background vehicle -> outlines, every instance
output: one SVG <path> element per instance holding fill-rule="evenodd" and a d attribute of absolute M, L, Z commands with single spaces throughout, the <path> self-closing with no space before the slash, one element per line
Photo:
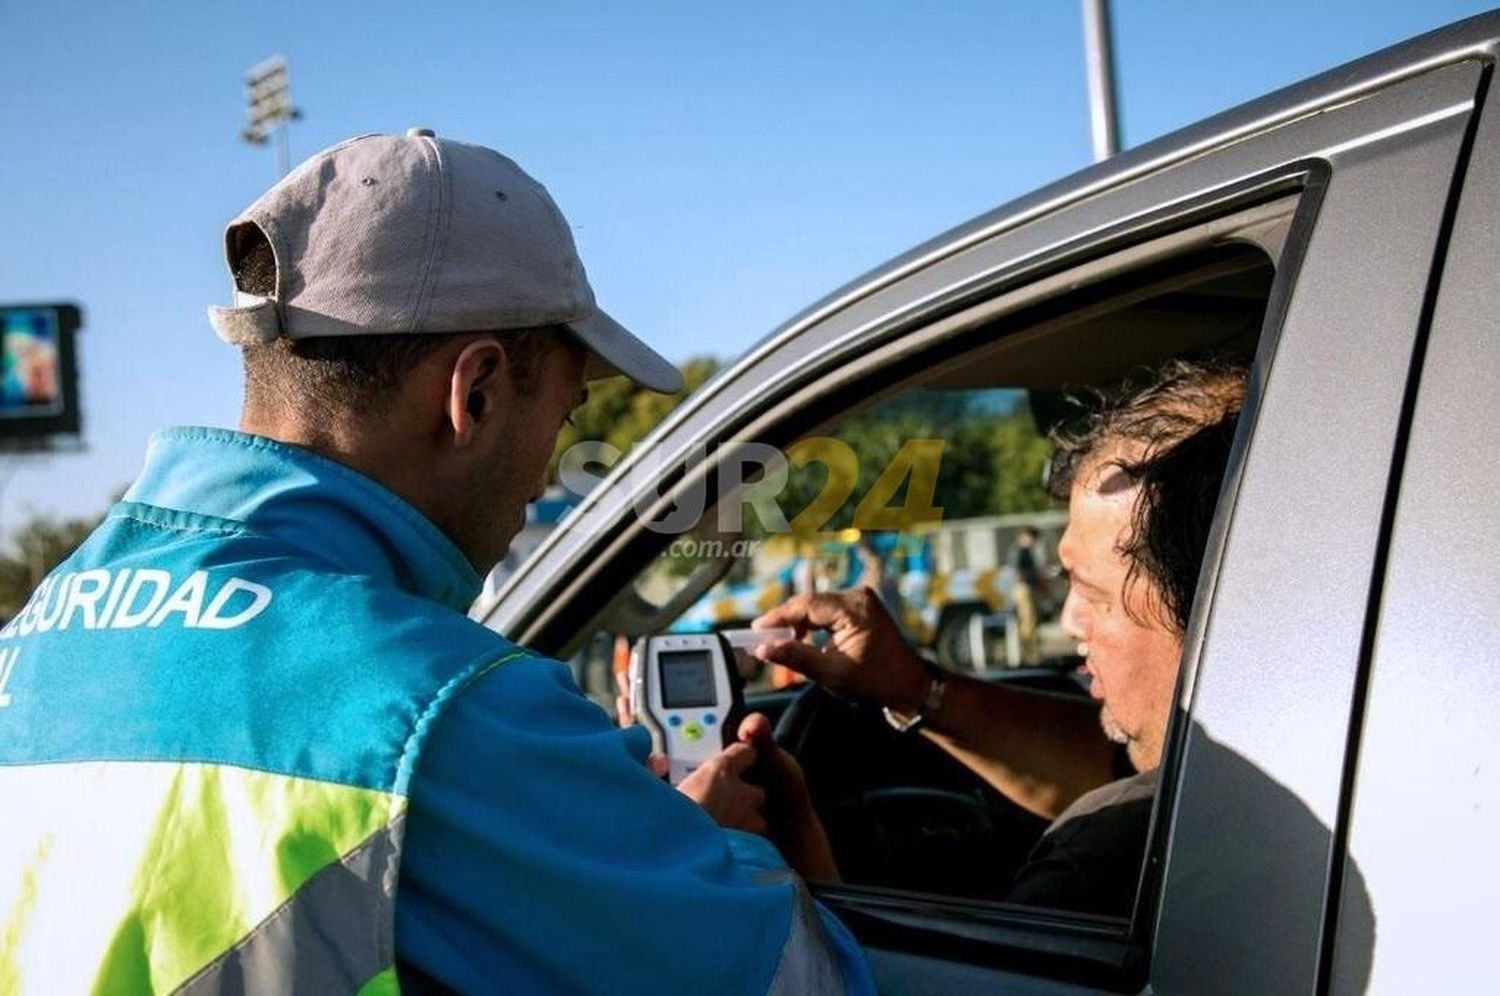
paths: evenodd
<path fill-rule="evenodd" d="M 911 643 L 948 668 L 983 671 L 996 666 L 1018 667 L 1025 663 L 1016 630 L 1014 598 L 1015 570 L 1006 563 L 1006 554 L 1023 525 L 1043 531 L 1041 555 L 1055 563 L 1055 544 L 1067 520 L 1061 509 L 981 518 L 936 521 L 910 533 L 894 530 L 866 534 L 852 528 L 809 543 L 787 535 L 773 537 L 736 560 L 727 577 L 713 586 L 670 625 L 671 631 L 689 633 L 744 626 L 772 606 L 802 591 L 842 590 L 866 583 L 878 588 Z M 1066 653 L 1066 641 L 1053 621 L 1060 606 L 1061 582 L 1049 582 L 1038 598 L 1049 657 Z"/>
<path fill-rule="evenodd" d="M 1500 892 L 1487 855 L 1500 830 L 1496 807 L 1500 675 L 1490 658 L 1500 614 L 1500 517 L 1497 513 L 1500 381 L 1500 101 L 1492 84 L 1500 17 L 1489 14 L 1415 40 L 1244 106 L 1087 170 L 947 233 L 835 293 L 781 328 L 687 401 L 477 614 L 511 636 L 565 658 L 602 632 L 636 635 L 668 626 L 732 567 L 728 557 L 696 563 L 661 602 L 638 589 L 670 538 L 646 528 L 633 503 L 708 486 L 744 438 L 785 446 L 914 391 L 1024 390 L 1037 413 L 1069 385 L 1111 384 L 1139 364 L 1193 352 L 1254 356 L 1252 390 L 1199 586 L 1147 862 L 1133 916 L 1120 921 L 1012 906 L 943 890 L 950 867 L 929 875 L 907 856 L 907 882 L 817 888 L 865 943 L 883 992 L 1458 992 L 1489 988 L 1489 906 Z M 788 710 L 792 745 L 819 774 L 814 789 L 824 813 L 855 798 L 855 810 L 831 815 L 847 850 L 862 826 L 935 828 L 952 841 L 998 843 L 1011 858 L 1026 828 L 997 822 L 993 808 L 929 759 L 888 751 L 862 717 L 828 705 Z M 849 756 L 890 776 L 883 786 L 830 798 L 848 787 Z M 627 475 L 648 457 L 664 470 L 647 480 Z M 707 461 L 685 459 L 709 444 Z"/>

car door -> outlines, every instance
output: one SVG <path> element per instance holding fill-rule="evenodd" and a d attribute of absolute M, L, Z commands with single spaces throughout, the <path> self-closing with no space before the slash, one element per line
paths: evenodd
<path fill-rule="evenodd" d="M 1500 835 L 1494 800 L 1500 797 L 1499 673 L 1493 656 L 1500 619 L 1500 516 L 1496 514 L 1500 392 L 1500 227 L 1500 100 L 1491 84 L 1467 156 L 1467 168 L 1442 263 L 1441 283 L 1406 394 L 1405 444 L 1398 479 L 1393 471 L 1388 542 L 1382 551 L 1383 585 L 1376 594 L 1366 653 L 1367 680 L 1359 735 L 1351 746 L 1346 835 L 1338 897 L 1344 909 L 1357 902 L 1356 888 L 1366 888 L 1373 913 L 1370 925 L 1338 919 L 1329 972 L 1332 992 L 1376 992 L 1465 992 L 1483 989 L 1493 974 L 1491 910 L 1500 880 L 1485 857 Z M 1379 939 L 1368 965 L 1361 964 L 1369 929 Z"/>
<path fill-rule="evenodd" d="M 864 943 L 883 992 L 1314 992 L 1332 964 L 1326 939 L 1338 931 L 1347 986 L 1368 975 L 1374 938 L 1359 868 L 1342 864 L 1340 815 L 1347 802 L 1350 724 L 1359 699 L 1408 374 L 1424 323 L 1454 180 L 1489 63 L 1473 26 L 1365 61 L 1134 151 L 956 230 L 827 299 L 774 334 L 692 398 L 597 490 L 477 616 L 546 652 L 568 653 L 599 611 L 664 542 L 644 525 L 692 485 L 715 478 L 737 438 L 777 438 L 778 426 L 826 424 L 839 406 L 946 364 L 962 363 L 980 319 L 1016 307 L 1073 309 L 1080 286 L 1175 260 L 1173 238 L 1213 243 L 1218 234 L 1262 245 L 1276 263 L 1245 411 L 1190 627 L 1172 741 L 1164 761 L 1149 858 L 1132 918 L 1115 921 L 850 886 L 816 890 Z"/>
<path fill-rule="evenodd" d="M 1202 602 L 1183 686 L 1182 765 L 1165 779 L 1175 807 L 1161 856 L 1164 878 L 1153 953 L 1152 982 L 1159 991 L 1190 992 L 1212 979 L 1215 992 L 1316 992 L 1331 967 L 1325 941 L 1334 928 L 1363 938 L 1363 949 L 1346 951 L 1346 983 L 1361 992 L 1379 930 L 1361 872 L 1354 864 L 1338 875 L 1352 718 L 1357 711 L 1380 572 L 1390 482 L 1399 450 L 1403 400 L 1434 287 L 1457 166 L 1466 146 L 1484 74 L 1480 62 L 1466 61 L 1414 77 L 1371 96 L 1360 133 L 1310 153 L 1328 165 L 1327 186 L 1286 304 L 1274 352 L 1262 355 L 1255 386 L 1259 410 L 1238 477 L 1225 494 L 1222 557 L 1202 578 Z"/>

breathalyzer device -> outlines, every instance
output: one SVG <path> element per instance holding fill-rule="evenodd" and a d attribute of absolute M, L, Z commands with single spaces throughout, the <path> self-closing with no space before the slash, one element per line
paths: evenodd
<path fill-rule="evenodd" d="M 664 754 L 669 762 L 668 780 L 675 785 L 731 743 L 746 712 L 743 693 L 744 682 L 736 662 L 736 649 L 748 650 L 761 643 L 792 638 L 789 630 L 730 630 L 719 633 L 673 634 L 641 638 L 632 649 L 629 672 L 630 704 L 634 719 L 650 731 L 654 751 Z"/>

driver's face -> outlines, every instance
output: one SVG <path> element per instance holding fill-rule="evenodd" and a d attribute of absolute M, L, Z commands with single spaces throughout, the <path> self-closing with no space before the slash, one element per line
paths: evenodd
<path fill-rule="evenodd" d="M 1132 509 L 1138 493 L 1134 488 L 1101 493 L 1097 474 L 1085 474 L 1075 483 L 1070 496 L 1068 526 L 1059 543 L 1058 555 L 1071 580 L 1061 619 L 1064 630 L 1078 642 L 1078 652 L 1084 659 L 1082 669 L 1092 677 L 1091 694 L 1101 702 L 1101 724 L 1108 738 L 1125 745 L 1137 770 L 1148 771 L 1159 764 L 1176 684 L 1182 640 L 1150 611 L 1154 596 L 1148 580 L 1138 578 L 1127 587 L 1129 563 L 1119 550 L 1129 534 Z"/>

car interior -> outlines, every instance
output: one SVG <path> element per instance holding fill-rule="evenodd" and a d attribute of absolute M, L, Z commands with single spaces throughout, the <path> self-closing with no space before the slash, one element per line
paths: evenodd
<path fill-rule="evenodd" d="M 764 418 L 754 437 L 784 448 L 817 434 L 871 450 L 872 427 L 895 425 L 944 438 L 943 459 L 961 459 L 960 432 L 983 434 L 986 423 L 1010 422 L 1024 466 L 989 466 L 986 488 L 975 489 L 968 471 L 940 475 L 932 503 L 941 518 L 905 525 L 900 541 L 936 552 L 923 567 L 926 587 L 900 585 L 913 572 L 911 559 L 884 565 L 893 597 L 920 603 L 906 606 L 911 643 L 936 664 L 1042 695 L 1089 699 L 1073 650 L 1054 618 L 1066 590 L 1060 577 L 1042 599 L 1040 652 L 1017 661 L 1004 572 L 1007 549 L 1021 523 L 1041 522 L 1040 560 L 1055 567 L 1055 544 L 1066 514 L 1057 503 L 1038 502 L 1048 431 L 1074 417 L 1091 391 L 1111 390 L 1170 357 L 1252 361 L 1271 300 L 1276 256 L 1296 199 L 1287 197 L 1165 237 L 1158 252 L 1118 253 L 1089 280 L 1066 272 L 1018 306 L 992 299 L 922 330 L 931 339 L 900 364 L 870 359 L 870 372 L 804 395 Z M 875 704 L 845 701 L 817 687 L 747 668 L 747 706 L 772 718 L 778 742 L 799 758 L 847 886 L 919 900 L 996 903 L 1046 827 L 1046 821 L 1013 803 L 925 737 L 895 731 Z M 725 534 L 711 510 L 690 536 L 751 543 L 700 544 L 690 555 L 663 536 L 644 539 L 608 571 L 616 588 L 561 649 L 585 691 L 613 712 L 621 647 L 648 634 L 738 627 L 791 592 L 798 551 L 818 550 L 818 565 L 802 575 L 818 587 L 837 587 L 860 557 L 848 515 L 855 494 L 811 536 L 770 537 L 751 516 L 737 533 Z M 792 470 L 791 493 L 806 504 L 833 474 L 811 461 Z M 880 468 L 860 465 L 860 491 Z M 739 492 L 726 492 L 718 502 L 739 502 Z M 1121 751 L 1119 774 L 1132 772 Z M 1030 505 L 1014 508 L 1017 493 Z M 804 506 L 785 508 L 790 519 Z"/>

